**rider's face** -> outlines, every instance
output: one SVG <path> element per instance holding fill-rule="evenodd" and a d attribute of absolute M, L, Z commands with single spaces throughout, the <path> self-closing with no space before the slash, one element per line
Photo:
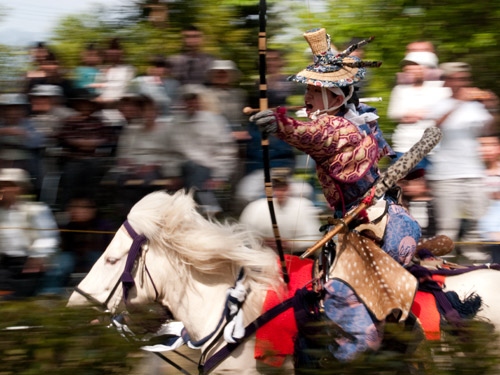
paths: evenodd
<path fill-rule="evenodd" d="M 307 88 L 304 100 L 305 100 L 306 110 L 308 114 L 314 113 L 318 110 L 325 110 L 322 97 L 321 87 L 314 86 L 308 85 Z M 343 97 L 336 95 L 331 91 L 327 89 L 326 92 L 328 100 L 328 108 L 334 107 L 342 102 Z"/>

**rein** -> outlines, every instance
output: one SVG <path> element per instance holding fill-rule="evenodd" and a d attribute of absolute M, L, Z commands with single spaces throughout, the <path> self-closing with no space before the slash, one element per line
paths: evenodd
<path fill-rule="evenodd" d="M 105 313 L 112 314 L 108 306 L 108 305 L 120 285 L 123 284 L 123 298 L 126 304 L 127 302 L 128 294 L 130 290 L 135 284 L 132 274 L 135 264 L 142 254 L 142 248 L 147 239 L 144 235 L 139 235 L 133 228 L 126 219 L 124 226 L 133 241 L 129 251 L 124 269 L 121 276 L 115 284 L 110 293 L 104 302 L 101 302 L 77 286 L 73 290 L 86 298 L 91 304 L 99 308 Z M 186 370 L 159 352 L 152 352 L 157 356 L 172 366 L 185 375 L 192 375 Z M 144 262 L 144 269 L 150 280 L 155 292 L 155 301 L 157 301 L 159 296 L 158 290 L 148 269 L 146 264 Z M 123 331 L 123 328 L 121 329 L 118 321 L 112 317 L 112 324 L 118 331 L 122 330 L 121 335 L 126 338 Z"/>
<path fill-rule="evenodd" d="M 223 361 L 246 339 L 256 332 L 261 327 L 285 311 L 294 306 L 294 302 L 296 298 L 296 295 L 275 306 L 261 315 L 246 327 L 244 335 L 240 340 L 234 343 L 229 343 L 222 348 L 206 360 L 204 364 L 199 364 L 199 375 L 205 375 L 209 373 L 218 365 Z"/>
<path fill-rule="evenodd" d="M 99 301 L 95 298 L 81 289 L 77 286 L 73 290 L 78 293 L 84 297 L 96 307 L 101 308 L 105 313 L 109 313 L 110 311 L 108 307 L 108 305 L 111 299 L 114 295 L 117 289 L 120 284 L 120 280 L 118 280 L 107 298 L 103 303 Z"/>
<path fill-rule="evenodd" d="M 213 331 L 202 339 L 194 342 L 187 338 L 180 337 L 191 349 L 197 349 L 213 339 L 203 351 L 201 355 L 198 367 L 201 375 L 207 374 L 228 357 L 236 348 L 261 327 L 282 313 L 296 305 L 297 294 L 275 306 L 261 315 L 248 325 L 243 328 L 243 316 L 241 308 L 245 300 L 247 292 L 243 284 L 245 274 L 242 267 L 233 287 L 228 290 L 223 312 L 217 325 Z M 123 284 L 123 299 L 126 305 L 129 292 L 135 283 L 132 273 L 137 261 L 146 253 L 142 253 L 143 247 L 148 240 L 145 236 L 136 232 L 128 221 L 124 221 L 124 226 L 133 241 L 128 253 L 124 270 L 105 301 L 101 302 L 78 287 L 73 289 L 94 305 L 99 307 L 106 313 L 111 313 L 109 305 L 119 286 Z M 186 375 L 191 374 L 157 351 L 152 351 L 159 357 Z M 227 344 L 207 359 L 207 353 L 214 347 L 222 336 Z M 155 301 L 158 301 L 159 293 L 151 275 L 144 261 L 144 269 L 150 280 L 155 292 Z M 115 327 L 120 328 L 118 323 Z"/>

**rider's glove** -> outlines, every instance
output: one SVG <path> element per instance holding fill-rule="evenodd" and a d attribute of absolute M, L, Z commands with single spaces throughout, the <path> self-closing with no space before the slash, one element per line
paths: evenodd
<path fill-rule="evenodd" d="M 250 121 L 254 122 L 258 125 L 261 132 L 267 134 L 273 134 L 277 132 L 278 128 L 278 122 L 275 113 L 271 110 L 267 110 L 261 111 L 254 115 L 250 117 Z"/>

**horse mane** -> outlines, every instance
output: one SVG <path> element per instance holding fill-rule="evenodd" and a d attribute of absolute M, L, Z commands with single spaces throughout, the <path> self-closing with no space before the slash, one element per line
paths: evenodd
<path fill-rule="evenodd" d="M 222 223 L 212 220 L 207 220 L 196 210 L 197 206 L 191 194 L 182 190 L 172 194 L 161 191 L 151 193 L 135 204 L 128 216 L 128 220 L 137 232 L 145 235 L 150 242 L 150 251 L 161 251 L 160 256 L 166 256 L 175 269 L 181 282 L 189 283 L 192 267 L 203 274 L 218 275 L 231 274 L 234 280 L 237 276 L 240 269 L 244 267 L 247 285 L 253 290 L 279 286 L 281 278 L 276 254 L 270 249 L 263 246 L 260 240 L 238 223 Z"/>

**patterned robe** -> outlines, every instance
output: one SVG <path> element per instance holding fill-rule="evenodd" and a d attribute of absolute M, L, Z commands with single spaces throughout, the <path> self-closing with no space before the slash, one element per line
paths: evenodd
<path fill-rule="evenodd" d="M 376 164 L 379 158 L 379 148 L 377 139 L 371 134 L 364 136 L 358 127 L 346 119 L 335 116 L 323 116 L 313 121 L 299 121 L 285 116 L 284 112 L 278 111 L 278 117 L 279 123 L 277 137 L 308 154 L 315 160 L 318 178 L 322 186 L 324 194 L 329 204 L 336 209 L 340 209 L 357 201 L 373 184 L 378 175 Z"/>
<path fill-rule="evenodd" d="M 357 125 L 342 117 L 326 115 L 312 121 L 299 121 L 285 116 L 285 111 L 277 111 L 278 130 L 276 135 L 281 139 L 308 154 L 316 161 L 317 175 L 328 203 L 341 214 L 354 205 L 359 203 L 360 198 L 372 187 L 379 174 L 377 163 L 381 157 L 394 154 L 383 137 L 376 121 Z M 339 361 L 353 360 L 359 354 L 369 349 L 375 350 L 381 345 L 384 322 L 376 321 L 351 287 L 339 279 L 331 279 L 324 287 L 326 291 L 324 303 L 326 316 L 351 334 L 351 338 L 336 339 L 328 348 Z M 382 249 L 400 264 L 405 265 L 410 261 L 416 249 L 416 245 L 421 234 L 418 224 L 405 209 L 389 198 L 385 198 L 389 202 L 387 227 L 384 235 Z M 358 114 L 376 111 L 371 107 L 362 105 L 356 109 Z"/>

